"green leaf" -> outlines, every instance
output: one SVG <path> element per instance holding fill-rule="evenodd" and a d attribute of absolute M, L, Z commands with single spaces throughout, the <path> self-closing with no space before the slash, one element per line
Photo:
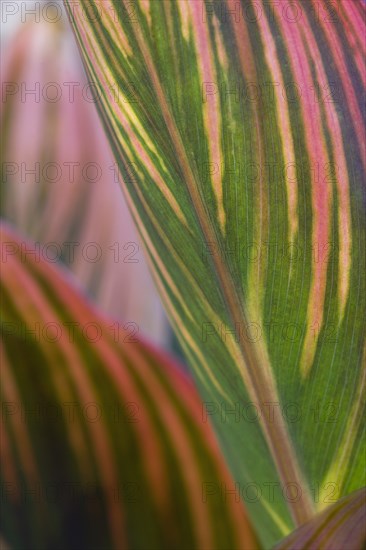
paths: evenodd
<path fill-rule="evenodd" d="M 209 416 L 213 421 L 235 479 L 264 544 L 269 545 L 342 496 L 365 485 L 365 439 L 361 421 L 365 406 L 365 363 L 363 359 L 365 336 L 365 188 L 363 181 L 366 160 L 363 124 L 365 3 L 349 1 L 268 2 L 253 0 L 209 2 L 194 1 L 65 1 L 90 80 L 97 84 L 100 111 L 125 182 L 123 187 L 154 270 L 168 313 L 192 366 Z"/>
<path fill-rule="evenodd" d="M 53 266 L 24 253 L 21 240 L 7 228 L 1 227 L 1 240 L 4 264 L 1 271 L 2 385 L 1 458 L 2 515 L 1 527 L 4 538 L 11 548 L 72 548 L 159 549 L 243 548 L 254 549 L 258 546 L 239 499 L 227 500 L 218 493 L 222 486 L 232 487 L 232 483 L 209 424 L 202 422 L 202 405 L 192 384 L 168 356 L 143 341 L 138 340 L 116 323 L 101 317 Z M 216 491 L 216 499 L 206 497 Z M 27 241 L 27 250 L 35 246 Z"/>
<path fill-rule="evenodd" d="M 276 546 L 274 550 L 308 550 L 313 549 L 332 550 L 340 548 L 347 548 L 347 550 L 358 550 L 366 547 L 366 491 L 364 488 L 342 499 L 325 510 L 316 516 L 309 522 L 299 528 L 283 541 Z"/>

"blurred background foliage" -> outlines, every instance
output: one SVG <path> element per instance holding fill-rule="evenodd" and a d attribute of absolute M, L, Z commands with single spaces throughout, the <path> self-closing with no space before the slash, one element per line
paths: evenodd
<path fill-rule="evenodd" d="M 65 263 L 85 291 L 102 311 L 123 323 L 133 323 L 138 334 L 147 336 L 152 341 L 181 356 L 180 348 L 170 328 L 148 268 L 139 237 L 118 182 L 121 175 L 113 158 L 97 113 L 97 97 L 92 86 L 87 82 L 74 39 L 69 28 L 62 2 L 42 3 L 30 1 L 8 11 L 2 34 L 1 75 L 3 94 L 1 109 L 2 134 L 1 139 L 2 175 L 1 198 L 1 217 L 20 230 L 24 235 L 37 242 L 38 252 L 45 260 Z"/>

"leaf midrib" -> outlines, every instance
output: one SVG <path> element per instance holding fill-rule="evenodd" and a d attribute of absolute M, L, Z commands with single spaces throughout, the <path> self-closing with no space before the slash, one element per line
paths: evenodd
<path fill-rule="evenodd" d="M 265 413 L 260 417 L 265 438 L 277 468 L 280 479 L 284 484 L 295 483 L 297 487 L 301 489 L 301 497 L 297 502 L 286 501 L 296 525 L 300 525 L 309 519 L 314 515 L 314 507 L 311 499 L 285 424 L 282 415 L 277 415 L 275 422 L 271 421 Z M 172 115 L 150 53 L 138 29 L 135 30 L 135 36 L 143 56 L 158 100 L 161 106 L 162 114 L 177 155 L 198 222 L 206 242 L 217 242 L 216 235 L 209 219 L 176 124 Z M 279 402 L 275 381 L 264 346 L 261 355 L 268 364 L 264 365 L 259 359 L 257 351 L 251 342 L 240 339 L 239 344 L 241 355 L 239 359 L 241 364 L 237 365 L 244 379 L 248 392 L 253 399 L 260 403 Z M 221 292 L 234 327 L 248 324 L 248 317 L 233 280 L 222 255 L 219 246 L 220 253 L 210 256 L 216 274 Z"/>

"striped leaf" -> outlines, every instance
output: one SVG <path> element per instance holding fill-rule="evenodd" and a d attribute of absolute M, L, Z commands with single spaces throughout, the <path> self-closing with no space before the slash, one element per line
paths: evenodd
<path fill-rule="evenodd" d="M 117 167 L 96 112 L 92 89 L 86 79 L 71 32 L 63 23 L 68 23 L 65 14 L 65 21 L 54 23 L 42 20 L 35 22 L 29 16 L 5 49 L 1 75 L 2 85 L 1 120 L 2 124 L 1 145 L 2 170 L 0 215 L 13 224 L 30 238 L 38 242 L 40 253 L 43 257 L 62 262 L 68 266 L 105 313 L 135 324 L 136 328 L 160 344 L 167 340 L 166 319 L 142 252 L 142 247 L 125 201 L 119 189 Z"/>
<path fill-rule="evenodd" d="M 270 545 L 337 499 L 364 485 L 365 441 L 360 423 L 365 405 L 365 363 L 363 359 L 365 336 L 365 187 L 363 181 L 365 162 L 364 118 L 365 50 L 365 3 L 358 1 L 284 1 L 116 0 L 65 2 L 88 74 L 98 91 L 98 106 L 125 181 L 123 186 L 159 285 L 162 298 L 193 369 L 210 418 L 214 423 L 231 469 L 264 544 Z"/>
<path fill-rule="evenodd" d="M 340 548 L 347 548 L 347 550 L 358 550 L 366 547 L 366 490 L 362 489 L 345 497 L 325 510 L 310 521 L 299 528 L 273 549 L 275 550 L 332 550 Z"/>
<path fill-rule="evenodd" d="M 1 441 L 2 533 L 11 548 L 140 549 L 221 549 L 225 547 L 254 549 L 258 547 L 239 499 L 208 498 L 223 486 L 233 486 L 209 424 L 202 421 L 201 403 L 192 384 L 169 357 L 100 316 L 53 266 L 23 254 L 22 241 L 2 225 L 1 236 L 4 264 L 1 273 L 2 315 L 2 404 Z"/>

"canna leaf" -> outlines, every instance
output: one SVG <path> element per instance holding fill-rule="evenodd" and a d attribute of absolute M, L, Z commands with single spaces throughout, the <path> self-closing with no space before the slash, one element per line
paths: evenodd
<path fill-rule="evenodd" d="M 66 264 L 105 313 L 117 317 L 130 324 L 160 344 L 167 341 L 167 325 L 165 316 L 142 253 L 140 241 L 132 219 L 118 186 L 118 171 L 95 109 L 93 90 L 87 83 L 70 30 L 63 24 L 68 22 L 64 20 L 53 23 L 43 19 L 34 23 L 29 18 L 17 31 L 5 51 L 1 76 L 3 95 L 1 106 L 2 135 L 1 144 L 2 168 L 1 197 L 1 216 L 38 243 L 39 255 Z"/>
<path fill-rule="evenodd" d="M 317 550 L 321 548 L 323 550 L 333 550 L 336 548 L 346 548 L 349 550 L 358 550 L 365 547 L 366 543 L 366 510 L 365 489 L 363 488 L 343 498 L 338 502 L 322 512 L 310 521 L 299 528 L 278 545 L 277 544 L 274 550 Z"/>
<path fill-rule="evenodd" d="M 21 239 L 2 225 L 1 236 L 4 264 L 1 273 L 2 361 L 2 420 L 1 424 L 2 506 L 1 528 L 4 538 L 11 548 L 70 548 L 160 549 L 243 548 L 254 549 L 258 547 L 240 500 L 204 499 L 208 481 L 212 487 L 233 485 L 209 425 L 202 422 L 200 400 L 192 384 L 168 356 L 143 341 L 133 340 L 127 330 L 118 330 L 92 308 L 54 266 L 24 255 Z"/>
<path fill-rule="evenodd" d="M 364 107 L 365 61 L 365 4 L 358 1 L 267 2 L 258 0 L 203 2 L 197 0 L 65 1 L 89 78 L 97 86 L 100 112 L 124 179 L 124 191 L 159 283 L 160 293 L 191 365 L 205 403 L 205 412 L 214 423 L 232 472 L 263 543 L 268 546 L 342 496 L 365 485 L 364 468 L 365 439 L 361 421 L 365 406 L 365 218 L 366 196 L 363 180 L 365 165 Z"/>

